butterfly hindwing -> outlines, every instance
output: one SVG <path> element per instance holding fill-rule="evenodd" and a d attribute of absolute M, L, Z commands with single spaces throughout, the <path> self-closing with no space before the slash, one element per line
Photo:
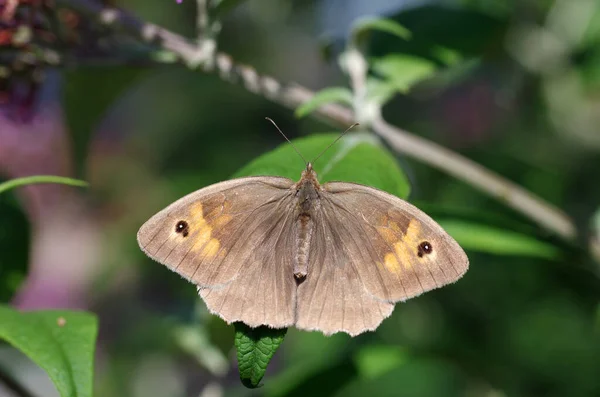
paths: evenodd
<path fill-rule="evenodd" d="M 312 244 L 307 278 L 298 287 L 296 327 L 306 330 L 317 330 L 327 334 L 345 332 L 351 335 L 356 335 L 368 330 L 374 330 L 393 310 L 393 304 L 374 297 L 364 286 L 361 277 L 361 272 L 357 267 L 369 264 L 358 257 L 354 248 L 358 246 L 351 241 L 352 237 L 347 227 L 327 211 L 323 211 L 316 221 L 317 226 Z"/>
<path fill-rule="evenodd" d="M 263 238 L 262 243 L 254 247 L 251 254 L 245 258 L 242 272 L 232 281 L 225 286 L 210 288 L 202 288 L 198 291 L 211 312 L 218 315 L 229 323 L 237 321 L 241 321 L 252 327 L 263 325 L 268 325 L 275 328 L 291 327 L 295 321 L 296 283 L 292 275 L 293 266 L 292 255 L 282 254 L 292 252 L 292 248 L 295 243 L 293 234 L 288 232 L 293 228 L 293 211 L 274 211 L 272 214 L 264 213 L 264 223 L 271 225 L 268 235 Z"/>

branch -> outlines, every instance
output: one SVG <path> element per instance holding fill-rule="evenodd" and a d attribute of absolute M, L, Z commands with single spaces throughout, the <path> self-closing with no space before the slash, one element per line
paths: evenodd
<path fill-rule="evenodd" d="M 573 240 L 577 234 L 575 224 L 563 211 L 516 184 L 476 163 L 475 162 L 437 144 L 388 124 L 380 117 L 375 119 L 372 125 L 373 130 L 387 142 L 394 149 L 416 159 L 441 170 L 477 188 L 511 207 L 566 240 Z"/>
<path fill-rule="evenodd" d="M 144 42 L 154 44 L 175 54 L 180 62 L 192 69 L 201 68 L 205 71 L 210 71 L 214 65 L 219 76 L 224 80 L 234 83 L 241 82 L 246 89 L 292 109 L 296 108 L 314 96 L 312 91 L 295 84 L 283 85 L 270 76 L 260 76 L 253 67 L 234 63 L 228 54 L 214 52 L 204 46 L 153 24 L 144 22 L 120 10 L 108 8 L 88 0 L 56 0 L 56 4 L 75 9 L 80 13 L 113 29 L 124 31 Z M 394 150 L 441 170 L 463 181 L 501 201 L 566 240 L 576 239 L 577 231 L 573 221 L 560 209 L 514 183 L 470 160 L 437 144 L 386 123 L 378 113 L 371 120 L 371 129 L 389 144 Z M 317 110 L 317 116 L 328 124 L 344 128 L 355 122 L 355 117 L 351 109 L 337 104 L 328 104 Z M 360 85 L 361 81 L 353 81 L 354 86 Z"/>

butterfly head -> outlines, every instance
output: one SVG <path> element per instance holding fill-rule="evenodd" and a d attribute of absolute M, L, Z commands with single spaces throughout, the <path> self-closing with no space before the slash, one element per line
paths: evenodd
<path fill-rule="evenodd" d="M 308 162 L 305 169 L 301 174 L 301 178 L 297 185 L 302 186 L 300 185 L 305 185 L 305 184 L 314 186 L 314 188 L 319 189 L 320 185 L 318 181 L 317 175 L 313 168 L 312 162 Z"/>

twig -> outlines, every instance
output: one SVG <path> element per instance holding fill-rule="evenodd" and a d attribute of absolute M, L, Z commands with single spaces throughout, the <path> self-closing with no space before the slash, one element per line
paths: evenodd
<path fill-rule="evenodd" d="M 197 38 L 199 42 L 208 36 L 209 32 L 208 31 L 209 27 L 208 10 L 207 0 L 196 0 L 197 7 L 196 16 L 197 14 L 196 21 L 196 30 Z"/>
<path fill-rule="evenodd" d="M 370 107 L 367 98 L 367 92 L 366 75 L 368 71 L 368 65 L 366 60 L 357 48 L 352 43 L 343 55 L 343 66 L 350 79 L 350 83 L 353 93 L 353 109 L 355 116 L 362 126 L 370 129 L 374 111 L 379 113 L 379 108 L 377 105 L 374 110 L 369 111 Z"/>
<path fill-rule="evenodd" d="M 10 375 L 6 373 L 4 369 L 0 367 L 0 383 L 1 383 L 16 396 L 23 397 L 34 397 L 34 395 L 24 387 Z"/>
<path fill-rule="evenodd" d="M 387 123 L 380 117 L 373 120 L 372 129 L 387 142 L 394 149 L 441 170 L 476 187 L 525 215 L 547 229 L 552 231 L 566 240 L 573 240 L 576 236 L 576 229 L 572 220 L 561 210 L 514 183 L 489 170 L 477 163 L 435 143 L 409 133 Z"/>
<path fill-rule="evenodd" d="M 371 128 L 395 150 L 430 165 L 466 182 L 508 205 L 566 240 L 572 240 L 578 235 L 574 223 L 563 211 L 501 176 L 462 156 L 432 142 L 386 123 L 378 114 L 371 117 L 372 121 Z M 100 21 L 106 26 L 118 30 L 123 30 L 147 43 L 152 43 L 177 55 L 180 61 L 192 69 L 202 67 L 206 70 L 204 63 L 211 60 L 213 54 L 204 47 L 158 26 L 140 20 L 120 10 L 109 8 L 104 8 L 99 4 L 84 0 L 57 0 L 58 4 L 72 8 L 89 17 Z M 314 92 L 295 84 L 283 85 L 270 76 L 261 76 L 251 67 L 234 63 L 229 55 L 217 52 L 213 55 L 216 71 L 222 79 L 232 82 L 240 80 L 246 89 L 290 108 L 294 109 L 312 97 Z M 335 104 L 329 104 L 320 108 L 317 113 L 324 122 L 345 128 L 356 121 L 352 111 L 346 107 Z"/>
<path fill-rule="evenodd" d="M 216 37 L 221 28 L 220 22 L 209 20 L 209 8 L 213 5 L 211 0 L 196 0 L 197 5 L 196 18 L 196 25 L 197 43 L 198 45 L 206 55 L 206 57 L 203 63 L 204 70 L 211 71 L 214 69 L 214 56 L 217 46 Z"/>

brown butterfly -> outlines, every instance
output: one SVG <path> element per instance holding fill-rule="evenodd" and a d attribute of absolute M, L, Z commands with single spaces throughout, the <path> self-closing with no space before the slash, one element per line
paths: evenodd
<path fill-rule="evenodd" d="M 183 197 L 155 215 L 140 228 L 137 237 L 140 247 L 151 258 L 163 264 L 196 285 L 209 310 L 229 323 L 240 321 L 252 327 L 264 325 L 274 328 L 296 327 L 305 330 L 316 330 L 326 334 L 345 332 L 353 336 L 376 328 L 392 313 L 395 302 L 403 301 L 458 280 L 468 270 L 468 258 L 457 242 L 427 215 L 409 203 L 378 189 L 354 183 L 338 182 L 320 183 L 309 161 L 298 182 L 282 177 L 259 176 L 234 179 L 209 186 Z"/>

